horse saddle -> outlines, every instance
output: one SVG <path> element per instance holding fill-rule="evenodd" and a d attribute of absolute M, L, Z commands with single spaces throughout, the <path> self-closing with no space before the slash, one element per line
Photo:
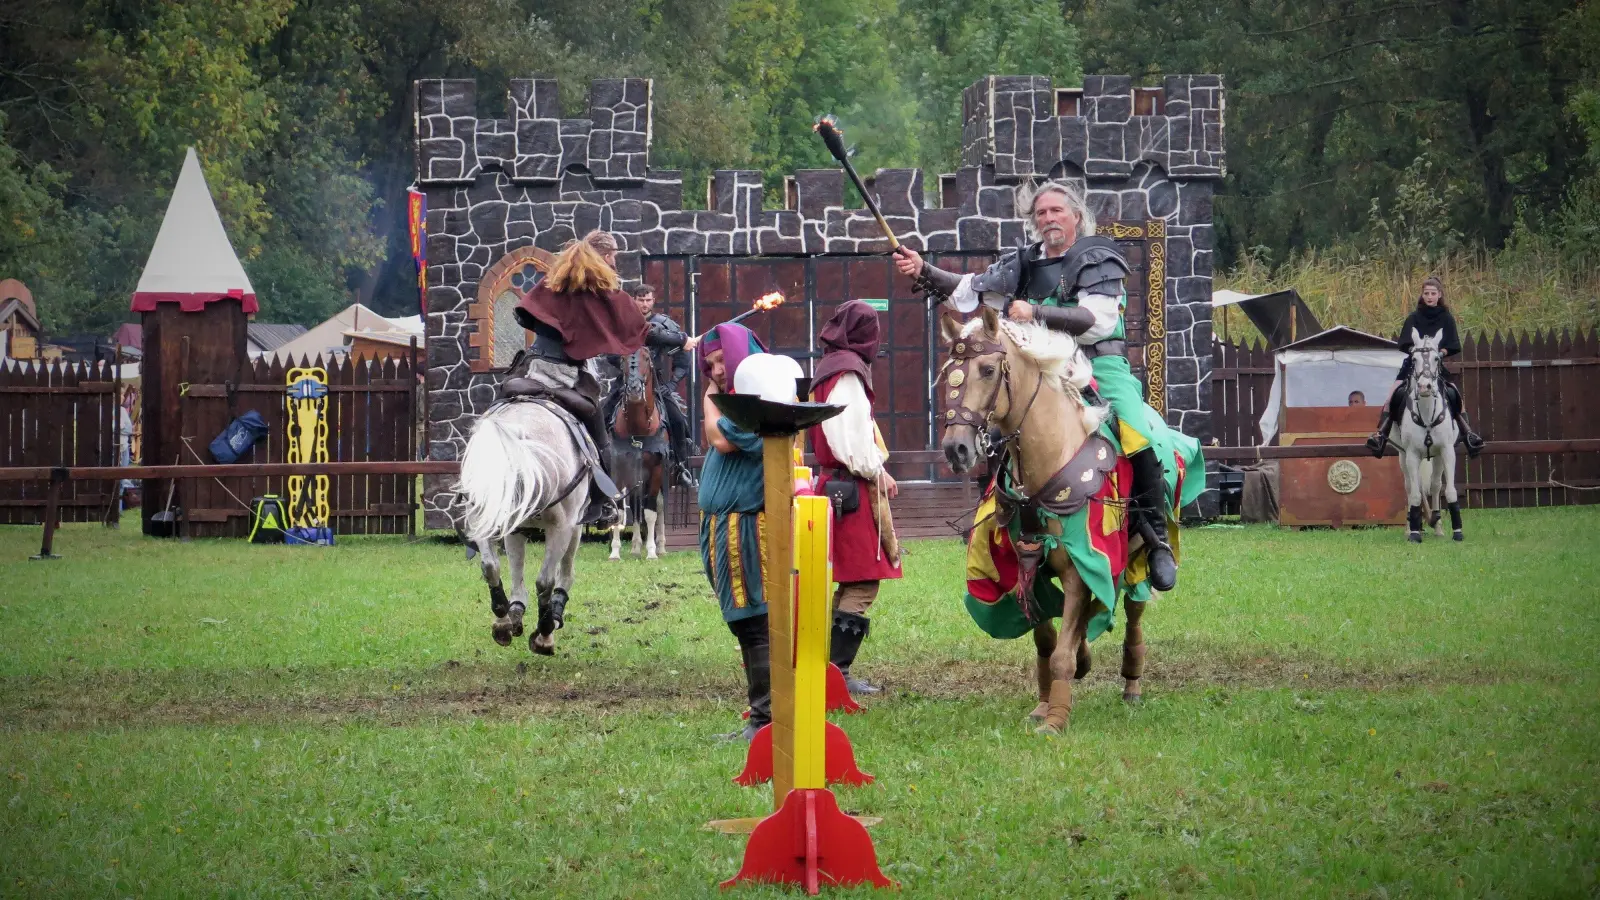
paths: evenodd
<path fill-rule="evenodd" d="M 576 417 L 585 419 L 594 416 L 597 408 L 594 401 L 575 388 L 554 388 L 526 377 L 514 376 L 506 379 L 500 383 L 500 393 L 502 401 L 549 399 L 572 413 Z"/>

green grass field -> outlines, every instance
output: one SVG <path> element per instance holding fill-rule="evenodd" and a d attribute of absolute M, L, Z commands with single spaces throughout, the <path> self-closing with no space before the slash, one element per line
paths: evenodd
<path fill-rule="evenodd" d="M 60 562 L 31 562 L 37 529 L 0 530 L 0 896 L 385 896 L 710 897 L 737 868 L 744 840 L 704 830 L 708 819 L 761 814 L 771 791 L 733 786 L 744 750 L 712 738 L 736 726 L 742 688 L 736 652 L 692 554 L 610 564 L 601 545 L 586 545 L 557 658 L 491 643 L 486 590 L 459 546 L 394 538 L 347 539 L 335 548 L 252 547 L 238 542 L 159 542 L 93 526 L 69 526 L 56 539 Z M 1022 725 L 1032 703 L 1031 641 L 1000 643 L 981 635 L 961 610 L 961 548 L 955 540 L 913 544 L 904 581 L 885 586 L 858 669 L 889 689 L 865 714 L 840 718 L 876 785 L 835 790 L 846 810 L 884 818 L 872 831 L 883 867 L 911 897 L 1593 897 L 1600 894 L 1600 508 L 1467 513 L 1468 543 L 1407 544 L 1397 531 L 1301 532 L 1219 526 L 1185 532 L 1183 586 L 1146 616 L 1149 658 L 1143 707 L 1121 704 L 1116 634 L 1102 639 L 1067 735 L 1040 739 Z"/>

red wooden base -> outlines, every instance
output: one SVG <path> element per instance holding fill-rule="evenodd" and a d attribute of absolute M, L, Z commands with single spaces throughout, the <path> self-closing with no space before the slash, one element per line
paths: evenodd
<path fill-rule="evenodd" d="M 855 760 L 852 746 L 846 733 L 837 725 L 827 721 L 825 725 L 824 771 L 827 783 L 859 786 L 873 783 L 875 777 L 860 770 Z M 773 750 L 770 723 L 758 730 L 750 743 L 744 770 L 734 779 L 734 783 L 744 786 L 754 786 L 771 780 L 773 775 Z"/>
<path fill-rule="evenodd" d="M 870 836 L 862 825 L 840 811 L 831 791 L 824 789 L 797 789 L 790 792 L 781 809 L 761 822 L 749 839 L 740 872 L 720 885 L 724 890 L 742 882 L 799 884 L 811 895 L 818 895 L 822 883 L 850 886 L 870 883 L 877 887 L 899 887 L 881 872 Z"/>
<path fill-rule="evenodd" d="M 827 666 L 825 684 L 825 707 L 827 712 L 842 710 L 847 713 L 863 712 L 863 708 L 849 693 L 845 679 L 840 669 L 830 661 Z"/>

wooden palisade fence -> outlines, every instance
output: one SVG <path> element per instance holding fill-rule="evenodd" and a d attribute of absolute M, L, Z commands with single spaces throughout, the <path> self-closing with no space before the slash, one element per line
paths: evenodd
<path fill-rule="evenodd" d="M 15 362 L 0 364 L 0 467 L 58 466 L 115 466 L 119 460 L 118 369 L 103 363 Z M 73 481 L 61 487 L 59 501 L 61 522 L 117 522 L 120 510 L 118 481 Z M 37 524 L 43 521 L 49 486 L 48 482 L 0 481 L 0 524 Z"/>
<path fill-rule="evenodd" d="M 1550 441 L 1600 438 L 1600 332 L 1569 332 L 1465 337 L 1461 355 L 1447 363 L 1463 390 L 1466 415 L 1486 441 Z M 1600 503 L 1600 454 L 1589 452 L 1487 455 L 1467 462 L 1463 451 L 1456 481 L 1470 507 L 1521 507 Z M 1236 346 L 1215 341 L 1212 377 L 1213 428 L 1218 445 L 1247 448 L 1260 442 L 1258 420 L 1265 409 L 1273 377 L 1273 352 L 1259 345 Z"/>
<path fill-rule="evenodd" d="M 416 423 L 419 418 L 419 388 L 410 357 L 374 359 L 343 356 L 326 363 L 320 359 L 294 362 L 255 360 L 243 365 L 238 383 L 190 385 L 181 398 L 181 460 L 143 460 L 148 464 L 214 464 L 206 445 L 235 417 L 253 408 L 268 422 L 269 432 L 240 463 L 287 463 L 286 373 L 293 367 L 317 366 L 326 369 L 329 391 L 325 408 L 328 462 L 414 461 L 417 457 Z M 417 483 L 414 475 L 342 475 L 329 478 L 330 525 L 340 534 L 380 534 L 413 533 Z M 264 494 L 287 495 L 286 477 L 248 476 L 177 480 L 175 505 L 183 509 L 188 536 L 240 537 L 249 533 L 248 502 Z M 168 482 L 161 482 L 159 497 L 164 504 Z"/>

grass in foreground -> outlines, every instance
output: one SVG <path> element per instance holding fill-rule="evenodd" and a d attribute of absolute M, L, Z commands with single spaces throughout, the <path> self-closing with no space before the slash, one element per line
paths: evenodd
<path fill-rule="evenodd" d="M 81 526 L 61 535 L 61 563 L 28 563 L 33 530 L 0 530 L 0 768 L 7 776 L 0 814 L 0 894 L 21 896 L 372 895 L 708 896 L 736 869 L 743 842 L 700 829 L 711 818 L 759 814 L 771 793 L 730 785 L 743 751 L 710 739 L 736 722 L 738 659 L 691 555 L 613 565 L 587 545 L 560 656 L 551 661 L 489 643 L 486 595 L 459 547 L 376 538 L 309 552 L 211 541 L 179 546 Z M 1117 699 L 1115 637 L 1103 640 L 1067 736 L 1046 742 L 1020 725 L 1031 704 L 1030 646 L 983 638 L 960 611 L 960 546 L 954 541 L 915 544 L 906 579 L 885 589 L 861 667 L 893 692 L 844 723 L 876 785 L 838 791 L 845 808 L 886 818 L 873 832 L 881 860 L 912 896 L 1569 896 L 1600 891 L 1595 660 L 1600 626 L 1596 512 L 1570 509 L 1470 514 L 1468 544 L 1406 545 L 1397 533 L 1210 528 L 1187 533 L 1183 589 L 1150 612 L 1148 703 L 1130 710 Z"/>

